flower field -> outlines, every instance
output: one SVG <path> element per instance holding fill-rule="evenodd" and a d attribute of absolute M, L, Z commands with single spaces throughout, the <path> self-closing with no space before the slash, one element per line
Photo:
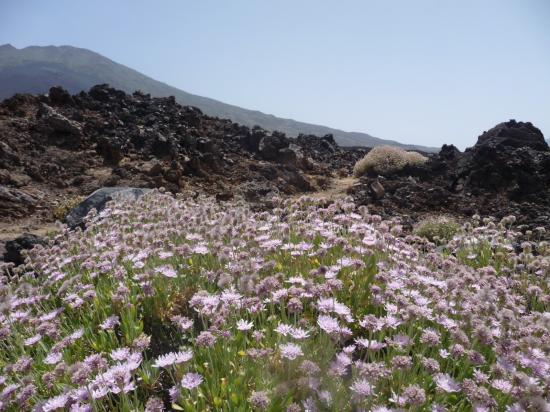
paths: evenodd
<path fill-rule="evenodd" d="M 64 231 L 51 246 L 34 248 L 25 266 L 2 278 L 0 324 L 0 410 L 75 411 L 380 411 L 550 411 L 550 244 L 540 241 L 541 233 L 531 233 L 519 243 L 512 216 L 499 221 L 473 219 L 448 243 L 437 246 L 417 236 L 403 234 L 398 220 L 387 222 L 342 198 L 328 205 L 312 199 L 283 200 L 270 212 L 252 212 L 245 203 L 219 203 L 207 198 L 189 200 L 154 191 L 136 202 L 112 205 L 92 219 L 87 231 Z"/>

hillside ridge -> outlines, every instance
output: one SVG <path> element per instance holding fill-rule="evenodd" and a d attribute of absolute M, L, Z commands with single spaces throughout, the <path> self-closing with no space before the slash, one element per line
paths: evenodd
<path fill-rule="evenodd" d="M 237 123 L 250 127 L 258 125 L 267 130 L 284 132 L 289 136 L 294 137 L 301 133 L 318 135 L 333 134 L 338 144 L 344 146 L 357 146 L 370 147 L 387 144 L 403 147 L 407 149 L 433 152 L 437 149 L 411 144 L 404 144 L 391 140 L 381 139 L 362 132 L 349 132 L 324 126 L 311 124 L 290 119 L 278 117 L 255 110 L 246 109 L 209 98 L 189 93 L 153 79 L 131 68 L 116 62 L 91 50 L 66 45 L 62 46 L 30 46 L 18 49 L 9 44 L 0 46 L 0 99 L 11 97 L 14 93 L 45 93 L 53 86 L 62 86 L 73 94 L 88 89 L 97 84 L 105 83 L 129 93 L 140 90 L 155 97 L 166 97 L 173 95 L 180 104 L 198 107 L 207 115 L 222 118 L 227 118 Z"/>

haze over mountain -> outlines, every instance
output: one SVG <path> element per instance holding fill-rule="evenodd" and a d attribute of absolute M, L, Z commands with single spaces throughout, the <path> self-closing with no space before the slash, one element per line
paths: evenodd
<path fill-rule="evenodd" d="M 93 85 L 107 83 L 114 87 L 131 93 L 137 89 L 158 97 L 173 95 L 180 104 L 198 107 L 207 115 L 230 119 L 238 123 L 248 126 L 258 125 L 268 130 L 276 130 L 284 132 L 291 137 L 300 133 L 322 135 L 332 133 L 339 144 L 343 146 L 373 146 L 389 144 L 417 150 L 434 151 L 435 149 L 412 144 L 404 144 L 393 141 L 377 138 L 365 133 L 344 131 L 323 126 L 305 123 L 231 105 L 209 98 L 191 94 L 153 79 L 90 50 L 68 46 L 48 46 L 44 47 L 34 46 L 18 49 L 9 44 L 0 46 L 0 100 L 9 97 L 16 93 L 46 93 L 51 86 L 60 85 L 72 93 L 87 90 Z"/>

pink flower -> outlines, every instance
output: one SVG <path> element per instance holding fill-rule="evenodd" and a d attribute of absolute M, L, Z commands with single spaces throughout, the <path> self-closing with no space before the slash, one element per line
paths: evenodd
<path fill-rule="evenodd" d="M 350 388 L 355 394 L 362 398 L 365 397 L 372 395 L 373 392 L 371 384 L 365 379 L 359 379 L 354 382 Z"/>
<path fill-rule="evenodd" d="M 355 341 L 360 347 L 371 350 L 372 351 L 377 351 L 382 349 L 387 346 L 386 345 L 385 343 L 379 342 L 375 340 L 371 340 L 364 338 L 356 338 Z"/>
<path fill-rule="evenodd" d="M 502 392 L 507 394 L 510 393 L 513 387 L 511 383 L 509 381 L 501 379 L 494 379 L 491 384 L 492 387 Z"/>
<path fill-rule="evenodd" d="M 199 374 L 195 373 L 188 373 L 183 376 L 181 383 L 181 386 L 186 389 L 191 390 L 195 388 L 200 385 L 203 381 L 203 377 Z"/>
<path fill-rule="evenodd" d="M 292 332 L 292 326 L 287 324 L 279 323 L 277 327 L 273 330 L 276 332 L 284 336 L 286 336 Z"/>
<path fill-rule="evenodd" d="M 172 316 L 171 320 L 180 330 L 180 331 L 184 332 L 191 328 L 193 325 L 193 320 L 189 318 L 181 316 Z"/>
<path fill-rule="evenodd" d="M 50 352 L 44 359 L 44 361 L 43 361 L 45 364 L 52 365 L 56 364 L 60 362 L 62 358 L 62 354 L 58 352 Z"/>
<path fill-rule="evenodd" d="M 321 299 L 317 302 L 319 312 L 324 313 L 334 313 L 344 318 L 348 323 L 353 321 L 351 314 L 351 310 L 345 305 L 339 302 L 333 298 L 325 298 Z"/>
<path fill-rule="evenodd" d="M 303 355 L 302 349 L 297 345 L 293 343 L 288 343 L 286 344 L 281 344 L 279 347 L 281 352 L 281 356 L 286 359 L 293 360 Z"/>
<path fill-rule="evenodd" d="M 460 386 L 449 374 L 445 373 L 437 373 L 433 378 L 436 384 L 437 388 L 445 392 L 449 393 L 456 392 L 460 391 Z"/>
<path fill-rule="evenodd" d="M 68 336 L 68 340 L 72 342 L 74 342 L 79 339 L 84 335 L 84 330 L 85 329 L 81 328 L 77 330 L 70 335 Z"/>
<path fill-rule="evenodd" d="M 32 346 L 38 342 L 42 339 L 42 336 L 39 334 L 37 334 L 33 336 L 24 340 L 24 345 L 27 346 Z"/>
<path fill-rule="evenodd" d="M 177 273 L 174 268 L 170 265 L 164 265 L 154 268 L 155 272 L 159 273 L 169 278 L 175 278 L 177 277 Z"/>
<path fill-rule="evenodd" d="M 173 252 L 167 251 L 162 251 L 158 253 L 159 258 L 163 260 L 167 259 L 173 256 Z"/>
<path fill-rule="evenodd" d="M 196 233 L 189 233 L 185 236 L 187 240 L 193 241 L 197 241 L 202 239 L 202 236 L 200 234 Z"/>
<path fill-rule="evenodd" d="M 56 318 L 59 314 L 63 312 L 63 308 L 58 308 L 60 309 L 55 309 L 41 316 L 40 316 L 39 320 L 43 322 L 48 321 L 50 321 Z"/>
<path fill-rule="evenodd" d="M 110 355 L 113 360 L 122 361 L 126 360 L 131 354 L 131 353 L 130 349 L 126 347 L 121 347 L 123 348 L 118 348 L 113 350 L 110 354 Z"/>
<path fill-rule="evenodd" d="M 100 329 L 105 330 L 111 330 L 120 323 L 118 316 L 114 315 L 107 318 L 99 325 Z"/>
<path fill-rule="evenodd" d="M 207 246 L 202 244 L 198 244 L 192 248 L 192 252 L 197 254 L 204 255 L 208 254 L 209 252 L 209 250 Z"/>
<path fill-rule="evenodd" d="M 327 333 L 327 334 L 331 335 L 340 333 L 341 329 L 337 319 L 327 315 L 320 315 L 318 318 L 317 323 L 321 329 Z"/>
<path fill-rule="evenodd" d="M 48 412 L 53 411 L 64 408 L 69 400 L 69 396 L 67 394 L 63 394 L 54 397 L 47 400 L 42 409 L 44 412 Z"/>

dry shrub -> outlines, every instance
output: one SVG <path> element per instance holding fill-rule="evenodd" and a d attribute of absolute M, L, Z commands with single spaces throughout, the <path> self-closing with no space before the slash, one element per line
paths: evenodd
<path fill-rule="evenodd" d="M 64 220 L 68 213 L 75 207 L 82 202 L 86 198 L 83 196 L 74 195 L 76 196 L 72 196 L 64 197 L 53 210 L 53 214 L 54 218 L 61 221 Z"/>
<path fill-rule="evenodd" d="M 427 162 L 428 158 L 417 152 L 411 151 L 407 152 L 408 162 L 409 166 L 410 165 L 416 166 L 421 165 Z"/>
<path fill-rule="evenodd" d="M 353 172 L 355 177 L 359 177 L 370 171 L 383 175 L 393 173 L 403 169 L 406 165 L 421 165 L 429 159 L 419 153 L 415 152 L 408 152 L 400 148 L 391 146 L 384 145 L 375 147 L 366 155 L 355 164 Z"/>

